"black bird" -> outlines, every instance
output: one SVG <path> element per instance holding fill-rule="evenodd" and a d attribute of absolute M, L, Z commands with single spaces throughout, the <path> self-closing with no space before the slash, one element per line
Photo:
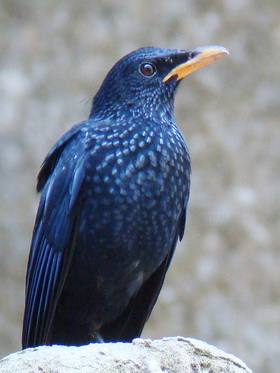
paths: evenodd
<path fill-rule="evenodd" d="M 89 119 L 76 125 L 60 138 L 47 155 L 38 177 L 37 190 L 42 193 L 35 223 L 27 271 L 26 286 L 26 298 L 22 342 L 23 348 L 49 344 L 81 345 L 96 341 L 131 341 L 134 337 L 139 337 L 159 294 L 177 242 L 183 236 L 189 192 L 191 167 L 189 154 L 183 137 L 174 121 L 174 96 L 181 79 L 191 72 L 210 63 L 228 52 L 223 47 L 204 47 L 187 51 L 148 47 L 134 51 L 117 62 L 108 74 L 94 98 Z"/>

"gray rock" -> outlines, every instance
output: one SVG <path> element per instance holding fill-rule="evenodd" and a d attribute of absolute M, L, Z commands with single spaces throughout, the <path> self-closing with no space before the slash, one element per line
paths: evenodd
<path fill-rule="evenodd" d="M 156 373 L 164 372 L 209 373 L 252 373 L 252 371 L 239 359 L 233 355 L 228 354 L 202 341 L 190 338 L 178 337 L 173 337 L 160 340 L 140 339 L 136 339 L 131 343 L 114 343 L 94 344 L 78 347 L 56 346 L 45 346 L 29 349 L 12 354 L 6 357 L 0 361 L 0 373 L 29 373 L 33 372 L 48 373 L 68 373 L 117 372 L 143 372 L 147 373 L 151 372 Z"/>

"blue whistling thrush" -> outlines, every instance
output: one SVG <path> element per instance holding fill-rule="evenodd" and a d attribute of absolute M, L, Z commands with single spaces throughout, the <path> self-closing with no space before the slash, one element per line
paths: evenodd
<path fill-rule="evenodd" d="M 185 141 L 174 121 L 174 96 L 181 79 L 191 72 L 210 63 L 228 52 L 223 47 L 203 47 L 187 51 L 147 47 L 132 52 L 116 63 L 106 77 L 94 99 L 89 119 L 76 125 L 60 138 L 47 155 L 38 177 L 37 189 L 41 194 L 32 240 L 26 279 L 26 298 L 22 342 L 23 348 L 51 344 L 77 345 L 105 341 L 130 341 L 140 335 L 158 297 L 178 239 L 183 237 L 190 184 L 190 159 Z"/>

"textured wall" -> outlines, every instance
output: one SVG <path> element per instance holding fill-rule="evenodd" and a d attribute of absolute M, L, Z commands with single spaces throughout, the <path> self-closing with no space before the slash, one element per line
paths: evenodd
<path fill-rule="evenodd" d="M 141 46 L 150 45 L 179 48 L 186 48 L 217 43 L 230 49 L 230 55 L 186 78 L 180 88 L 177 98 L 177 120 L 187 139 L 193 162 L 192 188 L 185 239 L 179 246 L 159 301 L 144 332 L 145 337 L 159 337 L 178 334 L 200 338 L 240 357 L 256 372 L 278 372 L 277 363 L 280 352 L 280 204 L 279 194 L 280 180 L 280 75 L 279 71 L 280 49 L 280 2 L 276 0 L 211 0 L 174 0 L 74 1 L 58 0 L 40 1 L 0 0 L 0 9 L 0 272 L 0 356 L 20 348 L 21 319 L 23 310 L 25 269 L 32 229 L 38 201 L 35 191 L 36 174 L 46 153 L 58 136 L 73 124 L 87 117 L 91 99 L 111 65 L 124 54 Z"/>

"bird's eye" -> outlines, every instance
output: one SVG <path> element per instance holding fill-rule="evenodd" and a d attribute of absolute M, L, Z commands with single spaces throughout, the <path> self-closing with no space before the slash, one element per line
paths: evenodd
<path fill-rule="evenodd" d="M 144 76 L 148 76 L 149 77 L 155 74 L 156 70 L 155 66 L 153 64 L 149 63 L 144 63 L 140 65 L 140 71 Z"/>

